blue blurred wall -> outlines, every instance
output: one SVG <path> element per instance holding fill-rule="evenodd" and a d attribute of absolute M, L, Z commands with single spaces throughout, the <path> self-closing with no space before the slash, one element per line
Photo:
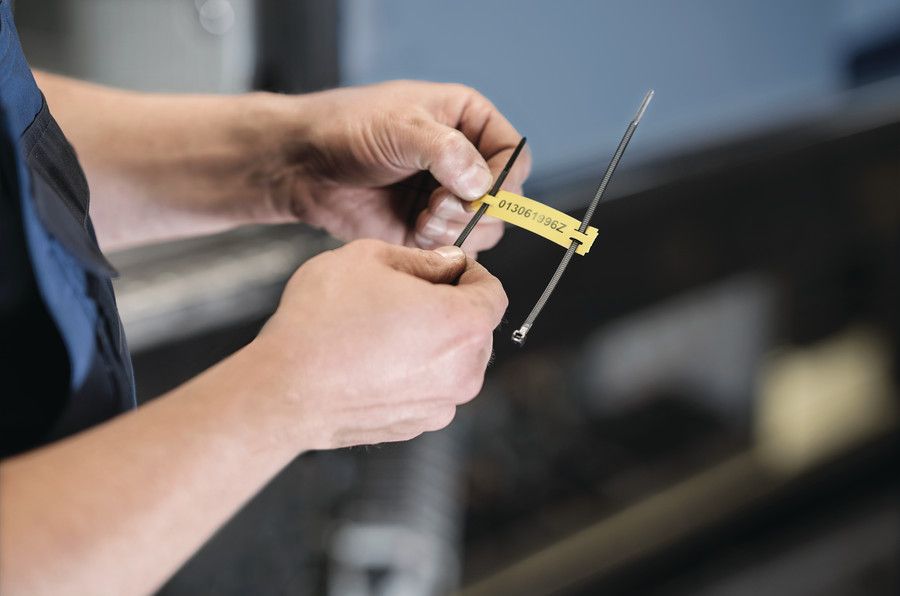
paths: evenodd
<path fill-rule="evenodd" d="M 535 175 L 560 172 L 610 151 L 647 87 L 655 87 L 658 95 L 629 157 L 633 160 L 722 135 L 735 134 L 816 109 L 842 86 L 848 22 L 873 21 L 896 8 L 896 0 L 877 0 L 861 6 L 860 0 L 609 0 L 605 1 L 425 0 L 342 0 L 341 63 L 345 85 L 399 78 L 414 78 L 462 82 L 476 87 L 495 102 L 529 139 L 535 158 Z"/>

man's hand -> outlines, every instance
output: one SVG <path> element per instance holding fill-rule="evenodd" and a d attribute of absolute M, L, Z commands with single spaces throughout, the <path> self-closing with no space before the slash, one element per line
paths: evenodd
<path fill-rule="evenodd" d="M 417 82 L 396 82 L 295 96 L 260 93 L 231 96 L 142 94 L 122 91 L 44 73 L 35 74 L 54 114 L 77 151 L 91 187 L 91 213 L 103 249 L 216 232 L 244 224 L 301 221 L 326 229 L 340 239 L 374 238 L 426 249 L 451 244 L 470 217 L 462 204 L 486 193 L 521 137 L 489 101 L 472 89 L 460 85 Z M 500 239 L 503 229 L 501 221 L 484 218 L 464 246 L 470 252 L 488 249 Z M 519 193 L 531 166 L 526 149 L 506 179 L 506 189 Z"/>
<path fill-rule="evenodd" d="M 365 239 L 309 260 L 290 280 L 277 311 L 254 341 L 196 378 L 128 414 L 42 448 L 0 461 L 0 592 L 14 594 L 114 594 L 154 592 L 225 521 L 301 451 L 408 439 L 449 424 L 458 405 L 477 395 L 491 351 L 493 331 L 508 304 L 500 282 L 456 248 L 430 252 Z"/>
<path fill-rule="evenodd" d="M 296 118 L 304 124 L 297 134 L 282 135 L 284 162 L 273 173 L 275 207 L 342 239 L 375 238 L 398 244 L 428 248 L 452 244 L 472 215 L 463 205 L 485 194 L 522 137 L 488 100 L 472 89 L 460 85 L 399 81 L 365 87 L 341 89 L 303 96 L 296 105 Z M 503 235 L 503 222 L 485 217 L 470 235 L 464 248 L 471 253 L 493 247 Z M 517 161 L 506 181 L 507 189 L 518 193 L 531 168 L 527 150 Z"/>
<path fill-rule="evenodd" d="M 376 240 L 358 241 L 319 256 L 304 264 L 289 281 L 278 310 L 249 349 L 260 355 L 274 375 L 285 380 L 284 394 L 300 406 L 296 423 L 301 426 L 305 449 L 320 449 L 409 439 L 423 432 L 443 428 L 452 420 L 457 406 L 473 398 L 480 390 L 492 348 L 492 335 L 507 306 L 507 298 L 499 281 L 458 249 L 449 246 L 435 251 L 393 246 Z"/>

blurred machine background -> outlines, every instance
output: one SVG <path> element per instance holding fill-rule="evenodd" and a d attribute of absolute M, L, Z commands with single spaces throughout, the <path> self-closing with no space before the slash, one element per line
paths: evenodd
<path fill-rule="evenodd" d="M 900 592 L 900 402 L 900 4 L 894 0 L 740 0 L 513 2 L 200 0 L 18 0 L 17 21 L 32 66 L 134 89 L 233 93 L 256 88 L 298 92 L 404 77 L 465 82 L 483 91 L 528 135 L 536 163 L 527 194 L 575 213 L 587 203 L 637 99 L 651 86 L 658 94 L 595 221 L 601 234 L 589 258 L 574 263 L 523 350 L 514 349 L 507 336 L 534 301 L 559 257 L 559 250 L 516 229 L 482 259 L 506 286 L 512 304 L 483 393 L 447 430 L 404 444 L 305 455 L 293 463 L 162 589 L 161 594 L 550 594 L 895 594 Z M 140 400 L 147 400 L 192 376 L 250 339 L 273 308 L 285 279 L 303 260 L 337 243 L 299 225 L 233 233 L 117 254 L 119 301 L 134 356 Z"/>

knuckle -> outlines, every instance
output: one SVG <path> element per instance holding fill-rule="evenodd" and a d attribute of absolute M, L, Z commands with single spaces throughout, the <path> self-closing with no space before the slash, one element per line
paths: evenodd
<path fill-rule="evenodd" d="M 437 241 L 447 233 L 447 229 L 444 230 L 444 234 L 431 228 L 429 224 L 434 218 L 438 218 L 450 225 L 449 221 L 443 218 L 440 214 L 436 212 L 436 208 L 430 207 L 426 209 L 423 209 L 417 217 L 414 225 L 413 230 L 430 240 Z M 433 248 L 430 246 L 422 246 L 423 250 Z"/>
<path fill-rule="evenodd" d="M 495 278 L 496 294 L 496 304 L 498 308 L 501 312 L 505 311 L 509 305 L 509 299 L 507 294 L 502 284 L 499 280 Z"/>
<path fill-rule="evenodd" d="M 471 402 L 473 400 L 480 394 L 484 383 L 484 375 L 482 370 L 480 374 L 472 375 L 462 401 L 458 403 L 460 405 Z"/>
<path fill-rule="evenodd" d="M 455 153 L 466 150 L 469 143 L 464 134 L 460 131 L 455 129 L 445 131 L 439 140 L 441 146 L 446 152 Z"/>
<path fill-rule="evenodd" d="M 478 305 L 482 314 L 492 327 L 498 323 L 498 319 L 507 308 L 509 303 L 508 297 L 504 290 L 501 282 L 495 277 L 485 281 L 484 286 L 480 288 Z"/>
<path fill-rule="evenodd" d="M 434 191 L 429 198 L 428 206 L 430 212 L 436 213 L 436 211 L 442 202 L 453 197 L 452 193 L 445 188 L 440 187 Z"/>
<path fill-rule="evenodd" d="M 356 239 L 343 246 L 348 252 L 364 254 L 375 254 L 382 250 L 385 244 L 378 240 L 365 238 L 363 239 Z"/>
<path fill-rule="evenodd" d="M 470 318 L 467 335 L 473 340 L 470 349 L 477 350 L 484 344 L 486 335 L 492 334 L 494 324 L 488 310 L 482 306 L 478 310 L 478 315 Z"/>
<path fill-rule="evenodd" d="M 413 113 L 403 117 L 405 119 L 406 125 L 413 129 L 420 130 L 427 129 L 430 120 L 427 114 L 414 111 Z"/>
<path fill-rule="evenodd" d="M 425 429 L 416 429 L 414 430 L 408 430 L 397 433 L 393 436 L 387 438 L 386 442 L 401 442 L 410 441 L 422 435 Z"/>
<path fill-rule="evenodd" d="M 470 95 L 479 95 L 477 91 L 472 87 L 463 83 L 454 82 L 450 83 L 446 83 L 448 89 L 457 94 L 472 96 Z"/>
<path fill-rule="evenodd" d="M 494 331 L 501 322 L 503 313 L 505 312 L 505 305 L 503 306 L 495 303 L 484 309 L 483 308 L 481 320 L 481 329 L 486 331 L 492 337 Z"/>
<path fill-rule="evenodd" d="M 451 404 L 440 409 L 427 420 L 426 425 L 426 430 L 430 431 L 434 431 L 442 429 L 448 426 L 453 420 L 456 414 L 456 408 L 455 404 Z"/>
<path fill-rule="evenodd" d="M 361 250 L 365 249 L 369 242 L 369 239 L 355 239 L 345 244 L 340 250 L 350 251 Z"/>
<path fill-rule="evenodd" d="M 483 345 L 478 349 L 469 354 L 463 376 L 459 377 L 463 380 L 458 382 L 455 388 L 455 403 L 459 405 L 470 402 L 477 397 L 482 390 L 487 361 L 487 357 L 490 353 L 490 343 L 486 346 Z"/>
<path fill-rule="evenodd" d="M 490 351 L 493 341 L 493 325 L 484 317 L 468 319 L 465 325 L 458 330 L 458 344 L 459 350 L 456 364 L 459 369 L 454 377 L 456 379 L 468 379 L 472 369 L 472 363 L 479 361 L 486 350 Z"/>
<path fill-rule="evenodd" d="M 297 271 L 301 271 L 305 269 L 313 268 L 321 264 L 327 264 L 339 258 L 341 249 L 330 249 L 322 252 L 306 261 Z"/>
<path fill-rule="evenodd" d="M 394 79 L 378 83 L 372 86 L 388 90 L 392 90 L 402 89 L 403 87 L 407 87 L 416 83 L 413 80 L 400 78 L 401 79 Z"/>
<path fill-rule="evenodd" d="M 502 284 L 498 278 L 491 276 L 488 282 L 488 286 L 486 289 L 486 297 L 490 304 L 498 310 L 505 311 L 509 303 L 508 297 Z"/>
<path fill-rule="evenodd" d="M 335 262 L 341 259 L 343 247 L 342 248 L 327 250 L 315 255 L 297 268 L 289 280 L 288 285 L 296 284 L 297 281 L 317 271 L 330 269 L 334 266 Z"/>
<path fill-rule="evenodd" d="M 460 84 L 459 93 L 464 96 L 467 103 L 470 108 L 480 112 L 487 112 L 496 111 L 494 104 L 483 94 L 476 88 L 464 84 Z"/>
<path fill-rule="evenodd" d="M 467 104 L 470 109 L 486 118 L 493 113 L 498 113 L 498 110 L 491 100 L 478 90 L 472 87 L 464 87 L 464 93 Z"/>

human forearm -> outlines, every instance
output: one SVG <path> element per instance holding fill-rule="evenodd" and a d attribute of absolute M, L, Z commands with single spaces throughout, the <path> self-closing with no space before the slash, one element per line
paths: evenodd
<path fill-rule="evenodd" d="M 172 95 L 129 93 L 40 73 L 37 78 L 62 126 L 82 158 L 92 192 L 92 215 L 104 248 L 211 232 L 246 223 L 300 220 L 325 229 L 340 239 L 375 238 L 398 244 L 431 248 L 452 243 L 470 217 L 463 204 L 484 194 L 520 140 L 520 135 L 489 101 L 474 90 L 459 85 L 404 81 L 293 96 L 259 93 L 230 96 Z M 465 244 L 472 253 L 492 247 L 502 236 L 503 222 L 484 217 Z M 506 180 L 506 188 L 518 193 L 527 175 L 530 161 L 527 148 Z"/>
<path fill-rule="evenodd" d="M 493 333 L 508 304 L 500 282 L 455 246 L 435 251 L 405 248 L 370 240 L 353 242 L 309 260 L 289 279 L 277 310 L 251 344 L 192 381 L 136 411 L 49 446 L 0 462 L 0 594 L 146 594 L 160 585 L 214 531 L 298 452 L 408 439 L 450 424 L 458 406 L 478 394 L 491 353 Z"/>
<path fill-rule="evenodd" d="M 233 513 L 301 450 L 299 437 L 303 434 L 296 404 L 277 383 L 281 375 L 267 375 L 267 361 L 250 346 L 184 386 L 134 412 L 66 440 L 0 463 L 0 594 L 135 594 L 152 592 L 194 552 Z"/>
<path fill-rule="evenodd" d="M 273 131 L 299 136 L 304 125 L 300 118 L 284 119 L 286 97 L 266 94 L 230 96 L 145 94 L 123 91 L 44 73 L 34 73 L 56 118 L 78 153 L 91 189 L 91 212 L 102 247 L 111 248 L 213 232 L 248 223 L 282 221 L 287 218 L 273 209 L 271 188 L 283 171 L 284 152 L 280 139 Z M 303 112 L 296 107 L 303 99 L 290 98 L 293 115 Z"/>

